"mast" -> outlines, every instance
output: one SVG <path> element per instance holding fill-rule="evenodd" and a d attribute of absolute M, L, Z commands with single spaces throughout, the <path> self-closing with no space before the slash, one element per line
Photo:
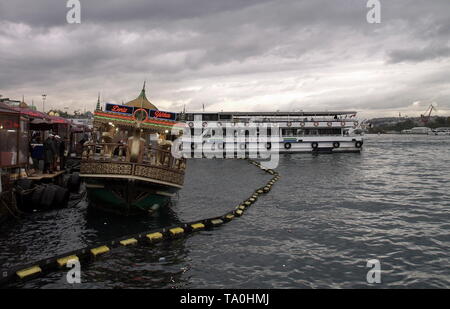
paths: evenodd
<path fill-rule="evenodd" d="M 96 108 L 96 110 L 100 110 L 100 91 L 98 94 L 98 98 Z"/>
<path fill-rule="evenodd" d="M 141 109 L 143 108 L 144 98 L 146 97 L 145 95 L 145 91 L 146 81 L 144 80 L 143 88 L 142 91 L 142 95 L 143 93 L 141 100 Z"/>

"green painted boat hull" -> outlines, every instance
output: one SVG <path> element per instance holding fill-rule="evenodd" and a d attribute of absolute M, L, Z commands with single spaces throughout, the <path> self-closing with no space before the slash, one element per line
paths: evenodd
<path fill-rule="evenodd" d="M 172 187 L 153 183 L 137 181 L 129 179 L 117 179 L 85 178 L 87 192 L 90 206 L 96 208 L 109 212 L 124 215 L 132 215 L 146 213 L 151 213 L 155 211 L 159 208 L 168 204 L 172 195 L 179 189 Z"/>

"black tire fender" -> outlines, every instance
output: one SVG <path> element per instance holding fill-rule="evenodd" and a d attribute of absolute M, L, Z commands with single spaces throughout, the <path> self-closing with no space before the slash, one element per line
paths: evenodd
<path fill-rule="evenodd" d="M 57 189 L 58 189 L 58 187 L 54 185 L 49 185 L 47 186 L 46 186 L 42 194 L 40 204 L 43 208 L 44 209 L 48 209 L 52 208 L 54 201 Z"/>
<path fill-rule="evenodd" d="M 54 207 L 59 208 L 63 208 L 67 206 L 70 194 L 68 190 L 66 188 L 58 187 L 54 198 Z"/>
<path fill-rule="evenodd" d="M 68 188 L 70 192 L 78 192 L 81 183 L 81 179 L 79 175 L 79 173 L 73 173 L 69 178 L 68 180 L 67 187 Z"/>
<path fill-rule="evenodd" d="M 39 186 L 35 188 L 31 197 L 32 208 L 35 208 L 40 209 L 41 207 L 40 203 L 42 194 L 43 194 L 45 187 L 43 186 Z"/>
<path fill-rule="evenodd" d="M 19 191 L 32 189 L 33 185 L 33 180 L 29 179 L 22 178 L 24 179 L 18 179 L 15 184 Z"/>

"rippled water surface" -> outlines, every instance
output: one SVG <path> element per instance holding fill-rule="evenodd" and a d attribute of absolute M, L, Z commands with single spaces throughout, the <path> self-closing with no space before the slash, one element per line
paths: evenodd
<path fill-rule="evenodd" d="M 366 283 L 367 259 L 380 259 L 382 271 L 380 287 L 450 288 L 450 136 L 414 136 L 382 135 L 365 137 L 364 151 L 360 154 L 341 154 L 325 155 L 297 154 L 281 156 L 278 171 L 282 177 L 269 194 L 263 196 L 241 217 L 217 229 L 196 233 L 172 242 L 165 242 L 152 246 L 141 245 L 117 249 L 93 263 L 82 265 L 82 284 L 74 287 L 89 288 L 316 288 L 361 288 L 374 286 Z M 73 199 L 69 208 L 58 211 L 36 214 L 17 222 L 12 220 L 0 227 L 0 268 L 8 268 L 116 238 L 124 235 L 221 214 L 231 209 L 270 179 L 268 175 L 242 160 L 189 160 L 186 183 L 171 207 L 154 217 L 134 218 L 111 217 L 88 209 L 86 201 Z M 72 287 L 65 283 L 65 272 L 55 272 L 15 286 L 30 288 Z"/>

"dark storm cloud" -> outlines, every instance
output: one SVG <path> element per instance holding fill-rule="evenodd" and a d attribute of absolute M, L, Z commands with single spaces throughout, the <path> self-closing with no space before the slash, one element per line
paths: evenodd
<path fill-rule="evenodd" d="M 201 18 L 213 14 L 236 10 L 240 10 L 246 7 L 265 2 L 264 0 L 233 0 L 221 1 L 199 0 L 166 0 L 162 1 L 136 0 L 129 1 L 117 0 L 80 0 L 83 16 L 86 22 L 97 23 L 108 23 L 142 21 L 159 22 L 184 19 Z M 30 25 L 47 27 L 58 25 L 64 25 L 66 22 L 65 18 L 68 10 L 66 7 L 67 0 L 39 0 L 35 1 L 23 0 L 8 1 L 4 0 L 0 5 L 0 18 L 8 21 L 25 23 Z"/>
<path fill-rule="evenodd" d="M 389 60 L 390 63 L 411 62 L 419 62 L 444 58 L 450 57 L 450 47 L 443 45 L 432 45 L 422 48 L 418 47 L 413 49 L 401 49 L 395 50 L 388 52 Z"/>
<path fill-rule="evenodd" d="M 166 108 L 181 109 L 186 103 L 190 109 L 200 108 L 205 102 L 210 109 L 273 109 L 276 101 L 277 109 L 324 108 L 371 110 L 408 107 L 413 101 L 444 98 L 449 92 L 441 86 L 450 84 L 450 77 L 444 73 L 449 64 L 450 4 L 448 0 L 382 1 L 382 24 L 366 23 L 367 0 L 316 1 L 296 0 L 267 1 L 255 0 L 222 0 L 108 1 L 82 0 L 82 25 L 68 25 L 65 20 L 67 11 L 65 0 L 12 1 L 0 0 L 0 93 L 10 96 L 35 95 L 46 89 L 57 104 L 71 104 L 78 101 L 89 105 L 99 90 L 105 92 L 105 100 L 119 101 L 130 99 L 137 91 L 143 80 L 147 78 L 152 97 Z M 427 89 L 417 87 L 425 75 L 434 77 L 427 80 Z"/>

